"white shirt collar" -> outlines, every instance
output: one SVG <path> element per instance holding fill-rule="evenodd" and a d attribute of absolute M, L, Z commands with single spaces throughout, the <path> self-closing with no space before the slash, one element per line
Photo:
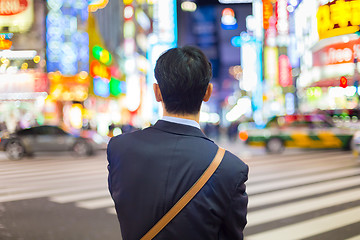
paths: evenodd
<path fill-rule="evenodd" d="M 200 129 L 200 125 L 196 121 L 188 119 L 180 118 L 176 117 L 164 116 L 163 115 L 162 120 L 175 123 L 186 125 L 198 128 L 199 129 Z"/>

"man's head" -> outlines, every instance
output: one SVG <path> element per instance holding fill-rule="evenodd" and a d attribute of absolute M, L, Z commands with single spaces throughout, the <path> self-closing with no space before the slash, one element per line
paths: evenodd
<path fill-rule="evenodd" d="M 167 51 L 159 57 L 156 64 L 155 71 L 155 78 L 156 78 L 162 95 L 156 96 L 158 101 L 162 100 L 168 113 L 184 115 L 191 114 L 197 114 L 200 110 L 202 100 L 207 101 L 210 97 L 212 88 L 209 84 L 212 74 L 211 64 L 203 53 L 198 48 L 188 46 L 181 48 L 174 48 Z M 210 86 L 211 90 L 207 90 Z"/>

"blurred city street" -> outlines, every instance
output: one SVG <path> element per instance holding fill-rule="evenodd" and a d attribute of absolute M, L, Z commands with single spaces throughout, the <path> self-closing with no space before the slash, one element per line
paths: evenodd
<path fill-rule="evenodd" d="M 197 48 L 206 56 L 209 80 L 206 91 L 191 90 L 192 83 L 206 79 L 197 75 L 193 82 L 179 81 L 182 85 L 162 99 L 172 99 L 189 100 L 186 106 L 190 105 L 191 94 L 204 93 L 198 99 L 203 101 L 195 120 L 207 136 L 242 159 L 250 168 L 247 192 L 249 196 L 248 223 L 244 231 L 245 240 L 360 240 L 360 22 L 360 0 L 60 0 L 0 0 L 0 240 L 110 240 L 121 239 L 120 229 L 112 200 L 108 192 L 106 148 L 111 137 L 139 130 L 153 125 L 167 113 L 165 101 L 159 103 L 152 90 L 161 85 L 161 77 L 154 74 L 158 58 L 169 49 L 190 46 Z M 166 71 L 174 71 L 174 77 L 163 77 L 171 83 L 185 75 L 178 71 L 180 64 L 166 65 Z M 188 115 L 178 115 L 188 120 Z"/>
<path fill-rule="evenodd" d="M 303 239 L 312 240 L 350 240 L 360 239 L 360 162 L 350 151 L 336 150 L 310 150 L 288 149 L 282 154 L 266 154 L 263 148 L 250 148 L 237 141 L 233 142 L 223 139 L 217 142 L 242 158 L 251 167 L 247 188 L 249 203 L 248 224 L 245 231 L 246 240 L 274 239 L 279 240 Z M 99 152 L 96 156 L 80 158 L 65 154 L 55 155 L 46 153 L 17 161 L 8 160 L 2 153 L 0 157 L 0 239 L 4 240 L 21 239 L 52 240 L 63 239 L 71 240 L 88 239 L 120 239 L 120 232 L 112 201 L 107 190 L 107 164 L 105 152 Z"/>

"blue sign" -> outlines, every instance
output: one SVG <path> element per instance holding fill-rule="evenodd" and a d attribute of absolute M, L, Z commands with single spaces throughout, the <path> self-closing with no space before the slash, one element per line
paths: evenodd
<path fill-rule="evenodd" d="M 231 38 L 231 42 L 232 46 L 236 47 L 240 47 L 241 45 L 241 37 L 239 36 L 235 36 Z"/>
<path fill-rule="evenodd" d="M 95 77 L 93 78 L 94 92 L 95 94 L 101 97 L 105 97 L 105 98 L 109 96 L 110 94 L 110 88 L 109 81 L 100 77 Z"/>

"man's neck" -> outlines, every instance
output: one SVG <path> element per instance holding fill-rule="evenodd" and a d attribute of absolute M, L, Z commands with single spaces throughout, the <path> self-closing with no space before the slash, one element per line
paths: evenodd
<path fill-rule="evenodd" d="M 198 124 L 199 122 L 199 115 L 201 114 L 197 113 L 199 114 L 184 114 L 186 115 L 181 114 L 177 114 L 169 113 L 165 110 L 164 109 L 163 116 L 164 116 L 180 118 L 191 120 L 193 120 L 197 122 Z"/>

